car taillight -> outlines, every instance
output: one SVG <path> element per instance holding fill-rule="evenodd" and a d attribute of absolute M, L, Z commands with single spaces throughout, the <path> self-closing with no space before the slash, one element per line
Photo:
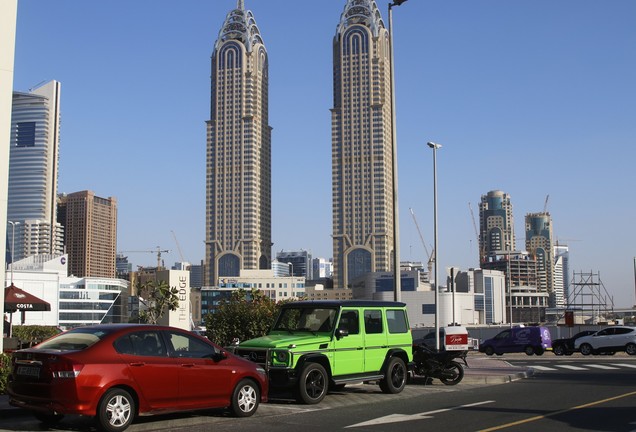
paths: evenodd
<path fill-rule="evenodd" d="M 67 379 L 68 378 L 76 378 L 80 373 L 84 366 L 83 364 L 77 363 L 67 359 L 57 357 L 49 359 L 49 363 L 48 364 L 53 378 Z"/>

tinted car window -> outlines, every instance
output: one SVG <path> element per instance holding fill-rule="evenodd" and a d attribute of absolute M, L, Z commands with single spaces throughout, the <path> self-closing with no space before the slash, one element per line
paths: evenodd
<path fill-rule="evenodd" d="M 172 332 L 168 334 L 168 338 L 172 347 L 171 355 L 177 357 L 202 358 L 212 358 L 216 353 L 216 349 L 211 345 L 206 343 L 195 337 L 177 332 Z"/>
<path fill-rule="evenodd" d="M 349 310 L 343 311 L 340 318 L 340 322 L 338 328 L 341 329 L 346 329 L 350 335 L 359 334 L 359 321 L 358 312 L 355 310 Z"/>
<path fill-rule="evenodd" d="M 614 329 L 605 329 L 600 331 L 595 335 L 600 336 L 605 336 L 614 334 Z"/>
<path fill-rule="evenodd" d="M 166 349 L 162 339 L 160 333 L 156 331 L 146 331 L 144 332 L 139 332 L 133 333 L 128 336 L 132 347 L 132 351 L 134 355 L 145 356 L 166 356 Z M 122 349 L 130 349 L 123 346 L 128 344 L 122 341 Z"/>
<path fill-rule="evenodd" d="M 382 312 L 379 310 L 364 310 L 365 334 L 377 334 L 383 332 L 382 317 Z"/>
<path fill-rule="evenodd" d="M 404 333 L 408 332 L 409 328 L 407 320 L 405 311 L 400 309 L 401 310 L 388 310 L 386 311 L 388 327 L 389 333 Z"/>
<path fill-rule="evenodd" d="M 93 345 L 106 335 L 107 333 L 103 331 L 99 331 L 84 329 L 75 329 L 70 331 L 63 333 L 56 337 L 42 343 L 37 346 L 36 349 L 41 349 L 65 351 L 83 350 Z"/>

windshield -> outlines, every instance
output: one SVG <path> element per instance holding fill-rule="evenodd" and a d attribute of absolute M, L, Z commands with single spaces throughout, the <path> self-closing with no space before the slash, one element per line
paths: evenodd
<path fill-rule="evenodd" d="M 103 330 L 99 330 L 84 328 L 77 328 L 61 334 L 40 344 L 34 348 L 39 349 L 54 350 L 67 351 L 82 350 L 88 348 L 96 343 L 108 333 Z"/>
<path fill-rule="evenodd" d="M 291 332 L 298 331 L 325 332 L 331 332 L 333 329 L 337 312 L 337 309 L 331 308 L 285 308 L 281 311 L 273 330 L 283 330 Z"/>

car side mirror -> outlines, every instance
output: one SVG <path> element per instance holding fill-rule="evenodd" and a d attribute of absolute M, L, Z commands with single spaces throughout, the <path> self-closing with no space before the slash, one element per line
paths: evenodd
<path fill-rule="evenodd" d="M 349 333 L 347 329 L 342 328 L 338 328 L 336 331 L 336 338 L 339 339 L 340 339 L 349 335 Z"/>
<path fill-rule="evenodd" d="M 223 350 L 220 351 L 214 355 L 213 359 L 216 363 L 217 362 L 224 360 L 228 358 L 228 354 L 227 351 Z"/>

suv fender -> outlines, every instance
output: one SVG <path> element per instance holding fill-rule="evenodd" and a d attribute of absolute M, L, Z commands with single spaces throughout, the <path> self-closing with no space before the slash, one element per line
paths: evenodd
<path fill-rule="evenodd" d="M 316 353 L 312 353 L 301 356 L 298 361 L 295 368 L 295 370 L 297 377 L 307 363 L 317 363 L 323 366 L 328 375 L 330 379 L 332 375 L 329 359 L 325 355 Z"/>
<path fill-rule="evenodd" d="M 387 369 L 388 364 L 392 357 L 398 357 L 403 360 L 408 369 L 409 365 L 409 359 L 407 354 L 404 350 L 400 349 L 392 349 L 388 351 L 381 370 L 384 374 L 386 371 L 386 367 Z"/>

